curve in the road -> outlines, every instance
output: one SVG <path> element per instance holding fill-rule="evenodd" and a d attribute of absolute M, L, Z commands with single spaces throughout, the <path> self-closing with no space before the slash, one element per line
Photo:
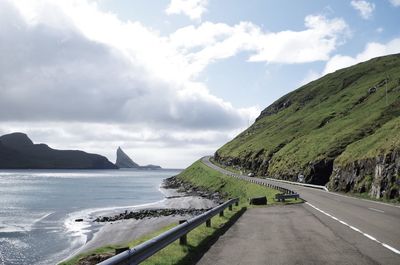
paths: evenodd
<path fill-rule="evenodd" d="M 344 226 L 338 233 L 345 239 L 349 241 L 353 240 L 352 233 L 345 230 L 348 229 L 364 236 L 365 239 L 370 240 L 389 251 L 395 255 L 395 259 L 399 258 L 400 252 L 400 208 L 395 205 L 366 200 L 325 191 L 294 185 L 288 182 L 279 182 L 269 179 L 265 179 L 257 178 L 257 182 L 278 183 L 279 186 L 293 190 L 301 195 L 301 197 L 307 201 L 306 205 L 315 213 L 318 218 L 323 219 L 322 215 Z M 234 176 L 241 179 L 254 182 L 254 178 L 233 173 L 215 165 L 208 159 L 211 157 L 204 157 L 202 160 L 204 164 L 224 174 Z M 367 243 L 361 241 L 356 242 L 364 253 L 368 254 L 369 250 L 362 247 Z M 377 253 L 376 256 L 380 256 L 381 260 L 385 260 L 385 255 L 379 249 L 371 252 Z"/>

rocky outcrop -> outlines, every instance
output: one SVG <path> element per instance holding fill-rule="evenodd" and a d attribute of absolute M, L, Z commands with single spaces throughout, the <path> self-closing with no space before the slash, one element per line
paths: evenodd
<path fill-rule="evenodd" d="M 243 158 L 233 157 L 221 157 L 217 151 L 214 155 L 214 160 L 220 164 L 226 166 L 231 167 L 237 170 L 245 172 L 252 172 L 259 176 L 265 176 L 292 181 L 299 181 L 299 176 L 303 176 L 301 182 L 305 182 L 310 184 L 325 185 L 329 181 L 333 168 L 333 159 L 326 159 L 310 162 L 306 165 L 305 165 L 301 171 L 287 171 L 282 174 L 273 174 L 269 171 L 269 167 L 273 154 L 268 154 L 266 157 L 263 152 L 259 152 L 254 155 L 249 154 L 249 155 Z"/>
<path fill-rule="evenodd" d="M 114 169 L 118 168 L 105 157 L 97 154 L 92 154 L 77 150 L 56 150 L 51 148 L 45 144 L 34 144 L 25 133 L 11 133 L 0 137 L 0 168 L 5 169 Z"/>
<path fill-rule="evenodd" d="M 112 216 L 101 216 L 96 218 L 93 222 L 114 222 L 120 220 L 132 219 L 139 220 L 147 218 L 155 218 L 165 216 L 183 216 L 185 215 L 196 216 L 201 214 L 211 209 L 203 209 L 187 208 L 189 209 L 181 208 L 178 209 L 173 208 L 169 209 L 147 209 L 135 211 L 126 211 L 122 213 Z"/>
<path fill-rule="evenodd" d="M 359 193 L 365 193 L 367 192 L 370 197 L 378 199 L 380 198 L 391 199 L 400 198 L 399 189 L 400 191 L 400 148 L 384 155 L 381 155 L 375 158 L 370 158 L 359 160 L 343 165 L 334 165 L 333 172 L 328 187 L 330 190 L 337 191 L 341 191 Z"/>
<path fill-rule="evenodd" d="M 227 198 L 228 194 L 222 194 L 218 192 L 208 190 L 201 187 L 195 186 L 188 182 L 186 182 L 182 180 L 176 176 L 174 176 L 163 180 L 162 186 L 161 187 L 165 189 L 175 189 L 179 192 L 186 194 L 186 196 L 199 196 L 213 201 L 217 204 L 219 204 L 223 203 L 225 198 Z"/>
<path fill-rule="evenodd" d="M 157 165 L 151 165 L 141 166 L 133 161 L 122 149 L 121 147 L 118 147 L 116 155 L 116 165 L 120 168 L 126 168 L 145 169 L 161 169 L 161 167 Z"/>
<path fill-rule="evenodd" d="M 121 147 L 118 147 L 116 154 L 116 165 L 120 168 L 140 168 L 139 164 L 135 163 L 122 149 Z"/>

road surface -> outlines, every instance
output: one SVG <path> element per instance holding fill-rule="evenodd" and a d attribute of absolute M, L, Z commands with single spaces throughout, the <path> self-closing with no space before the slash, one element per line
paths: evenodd
<path fill-rule="evenodd" d="M 254 265 L 263 264 L 400 264 L 400 207 L 393 205 L 359 199 L 321 190 L 268 180 L 261 181 L 271 183 L 298 192 L 306 202 L 298 205 L 249 209 L 244 214 L 218 241 L 203 257 L 198 264 L 250 264 Z M 223 173 L 233 174 L 216 166 L 209 161 L 209 156 L 201 160 L 207 165 Z M 246 180 L 254 179 L 244 176 L 239 176 Z"/>

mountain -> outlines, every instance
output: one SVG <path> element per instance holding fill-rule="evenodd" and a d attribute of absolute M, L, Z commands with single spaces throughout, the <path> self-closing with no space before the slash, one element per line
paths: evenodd
<path fill-rule="evenodd" d="M 161 169 L 161 167 L 156 165 L 151 165 L 141 166 L 133 161 L 122 149 L 121 147 L 118 147 L 117 152 L 116 165 L 120 168 L 127 168 L 146 169 Z"/>
<path fill-rule="evenodd" d="M 120 168 L 140 168 L 140 166 L 131 159 L 121 148 L 122 147 L 118 147 L 116 155 L 117 155 L 116 162 L 115 164 Z"/>
<path fill-rule="evenodd" d="M 302 180 L 308 183 L 327 185 L 331 190 L 358 193 L 362 193 L 374 198 L 399 199 L 400 181 L 400 53 L 378 58 L 347 68 L 336 71 L 310 83 L 282 97 L 262 111 L 260 115 L 250 127 L 215 152 L 214 159 L 220 163 L 236 168 L 251 170 L 258 175 L 294 181 Z"/>
<path fill-rule="evenodd" d="M 0 168 L 3 169 L 113 169 L 118 168 L 106 158 L 96 154 L 92 154 L 76 150 L 56 150 L 51 148 L 45 144 L 34 144 L 25 133 L 11 133 L 0 137 Z"/>

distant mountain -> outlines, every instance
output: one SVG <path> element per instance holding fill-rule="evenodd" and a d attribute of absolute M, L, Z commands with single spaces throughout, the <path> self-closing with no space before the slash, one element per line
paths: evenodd
<path fill-rule="evenodd" d="M 262 111 L 254 124 L 218 150 L 215 154 L 215 158 L 218 162 L 241 170 L 245 169 L 254 172 L 256 175 L 323 185 L 327 184 L 330 190 L 359 193 L 363 193 L 375 198 L 400 199 L 400 53 L 377 58 L 331 73 L 300 88 L 282 97 Z"/>
<path fill-rule="evenodd" d="M 156 165 L 151 165 L 141 166 L 133 161 L 122 149 L 121 147 L 118 147 L 117 151 L 117 155 L 116 164 L 119 168 L 127 168 L 146 169 L 161 169 L 161 167 Z"/>
<path fill-rule="evenodd" d="M 117 152 L 116 165 L 120 168 L 140 168 L 139 164 L 135 163 L 121 148 L 122 147 L 118 147 Z"/>
<path fill-rule="evenodd" d="M 105 157 L 100 155 L 87 153 L 82 151 L 74 150 L 56 150 L 51 148 L 45 144 L 34 144 L 26 134 L 17 132 L 1 136 L 0 139 L 0 168 L 3 169 L 114 169 L 118 168 Z"/>

